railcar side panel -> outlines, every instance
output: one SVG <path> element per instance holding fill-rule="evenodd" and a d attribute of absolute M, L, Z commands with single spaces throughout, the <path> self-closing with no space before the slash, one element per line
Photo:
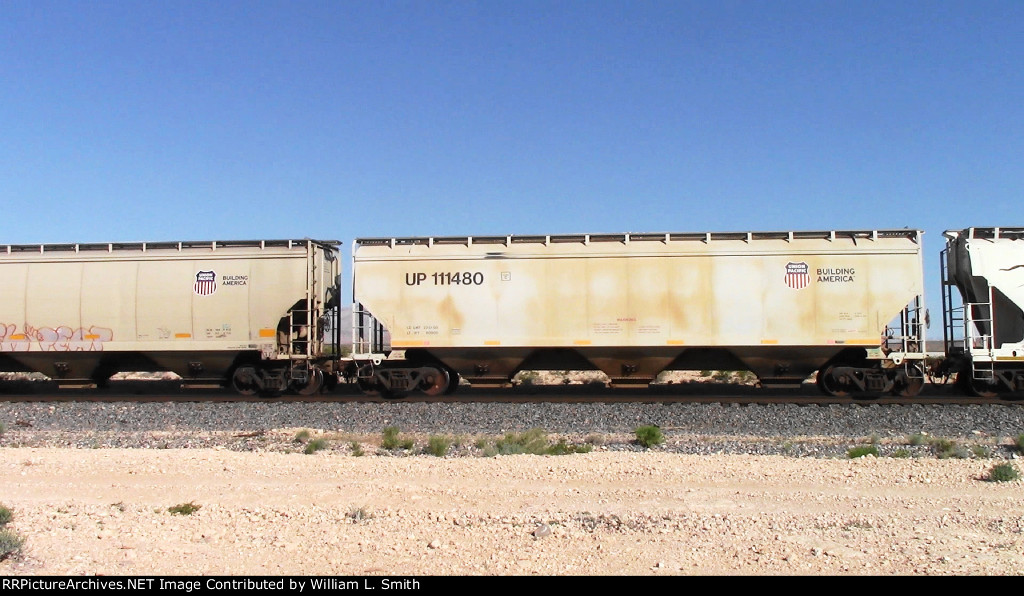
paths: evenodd
<path fill-rule="evenodd" d="M 27 346 L 27 337 L 20 323 L 25 320 L 26 312 L 25 295 L 28 276 L 28 264 L 13 264 L 4 265 L 2 281 L 0 285 L 0 352 L 12 352 L 20 349 L 21 345 Z"/>
<path fill-rule="evenodd" d="M 833 247 L 795 254 L 788 246 L 731 253 L 689 253 L 632 254 L 623 247 L 617 254 L 574 253 L 564 246 L 534 253 L 519 252 L 497 259 L 488 244 L 475 256 L 469 248 L 444 246 L 427 251 L 412 249 L 385 249 L 391 254 L 377 258 L 379 247 L 359 247 L 355 263 L 355 298 L 386 324 L 395 347 L 432 346 L 562 346 L 585 345 L 653 346 L 658 345 L 877 344 L 887 322 L 923 290 L 920 254 L 916 245 L 895 250 L 893 246 Z M 786 274 L 795 260 L 796 274 Z"/>
<path fill-rule="evenodd" d="M 84 379 L 122 369 L 133 370 L 172 370 L 186 377 L 222 379 L 244 353 L 249 361 L 319 357 L 324 351 L 317 319 L 324 314 L 329 289 L 336 293 L 338 266 L 336 242 L 295 241 L 198 242 L 141 244 L 10 246 L 0 253 L 0 343 L 0 360 L 59 378 Z"/>
<path fill-rule="evenodd" d="M 535 348 L 570 348 L 590 359 L 656 359 L 627 369 L 645 368 L 647 373 L 676 359 L 688 348 L 726 347 L 752 361 L 765 346 L 822 347 L 811 359 L 817 364 L 848 345 L 878 347 L 888 322 L 924 292 L 919 231 L 883 232 L 845 232 L 700 235 L 587 236 L 498 238 L 357 240 L 354 255 L 354 297 L 389 329 L 392 347 L 426 351 L 466 370 L 471 360 L 481 360 L 486 347 L 498 356 L 503 348 L 512 360 Z M 610 353 L 625 348 L 624 357 Z"/>
<path fill-rule="evenodd" d="M 141 335 L 137 322 L 137 313 L 156 308 L 169 311 L 175 309 L 180 302 L 171 300 L 145 304 L 140 297 L 151 284 L 139 284 L 139 269 L 135 263 L 122 261 L 108 262 L 95 262 L 84 265 L 80 304 L 82 321 L 90 326 L 85 334 L 96 339 L 98 348 L 113 341 L 138 340 Z M 62 299 L 73 304 L 68 292 L 72 289 L 65 287 Z M 120 337 L 114 337 L 114 330 L 118 331 Z"/>

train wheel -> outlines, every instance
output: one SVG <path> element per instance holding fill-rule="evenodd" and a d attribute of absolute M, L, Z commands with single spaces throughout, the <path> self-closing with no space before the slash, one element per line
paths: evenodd
<path fill-rule="evenodd" d="M 379 396 L 380 392 L 378 386 L 365 379 L 359 379 L 356 380 L 357 387 L 366 395 L 371 396 Z"/>
<path fill-rule="evenodd" d="M 426 385 L 420 389 L 425 394 L 432 397 L 444 394 L 448 389 L 450 381 L 450 377 L 447 371 L 443 369 L 432 369 L 434 372 L 428 374 L 426 380 Z"/>
<path fill-rule="evenodd" d="M 829 366 L 819 371 L 817 379 L 817 386 L 825 394 L 835 397 L 842 397 L 848 395 L 848 391 L 844 389 L 842 385 L 833 373 L 835 367 Z"/>
<path fill-rule="evenodd" d="M 919 366 L 913 366 L 906 372 L 913 373 L 914 376 L 907 375 L 904 381 L 898 384 L 893 393 L 898 396 L 903 397 L 913 397 L 919 394 L 924 384 L 924 370 Z"/>
<path fill-rule="evenodd" d="M 312 369 L 310 373 L 307 383 L 300 385 L 293 385 L 292 388 L 297 394 L 305 396 L 314 395 L 323 387 L 324 381 L 324 377 L 322 371 L 318 369 Z"/>
<path fill-rule="evenodd" d="M 449 395 L 453 394 L 458 388 L 460 384 L 460 378 L 459 374 L 454 371 L 447 371 L 449 376 L 449 380 L 448 387 L 445 389 L 444 394 Z"/>
<path fill-rule="evenodd" d="M 992 385 L 975 380 L 971 385 L 969 390 L 973 396 L 984 398 L 995 398 L 999 393 L 994 389 Z"/>
<path fill-rule="evenodd" d="M 998 396 L 994 386 L 973 378 L 973 372 L 969 370 L 957 374 L 956 385 L 962 392 L 975 397 L 986 398 L 992 398 Z"/>
<path fill-rule="evenodd" d="M 231 382 L 232 389 L 241 395 L 248 396 L 254 395 L 259 391 L 259 387 L 255 381 L 257 373 L 255 367 L 249 366 L 241 366 L 236 368 L 232 375 Z"/>

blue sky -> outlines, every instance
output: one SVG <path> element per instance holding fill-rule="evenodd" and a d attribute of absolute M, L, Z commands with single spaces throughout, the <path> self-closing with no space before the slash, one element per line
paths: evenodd
<path fill-rule="evenodd" d="M 930 303 L 938 309 L 938 253 L 944 228 L 1022 224 L 1024 126 L 1024 1 L 590 1 L 380 2 L 328 1 L 108 2 L 0 0 L 0 243 L 18 243 L 314 237 L 349 241 L 360 236 L 526 234 L 542 233 L 924 228 Z"/>

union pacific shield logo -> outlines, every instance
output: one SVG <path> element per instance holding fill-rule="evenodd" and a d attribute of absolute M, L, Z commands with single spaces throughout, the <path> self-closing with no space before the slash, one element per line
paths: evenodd
<path fill-rule="evenodd" d="M 786 273 L 785 280 L 787 285 L 791 288 L 799 290 L 808 286 L 810 281 L 809 272 L 809 267 L 807 263 L 803 262 L 797 263 L 791 262 L 786 264 Z"/>
<path fill-rule="evenodd" d="M 217 288 L 215 271 L 199 271 L 196 275 L 194 290 L 197 295 L 206 296 L 213 294 Z"/>

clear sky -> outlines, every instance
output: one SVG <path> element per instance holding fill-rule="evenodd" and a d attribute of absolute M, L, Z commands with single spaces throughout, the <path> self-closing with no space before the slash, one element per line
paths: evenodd
<path fill-rule="evenodd" d="M 945 228 L 1024 225 L 1024 2 L 855 0 L 483 1 L 94 1 L 0 0 L 0 243 L 242 239 L 308 237 L 343 240 L 371 236 L 913 228 L 925 229 L 929 301 L 938 310 L 938 254 Z"/>

